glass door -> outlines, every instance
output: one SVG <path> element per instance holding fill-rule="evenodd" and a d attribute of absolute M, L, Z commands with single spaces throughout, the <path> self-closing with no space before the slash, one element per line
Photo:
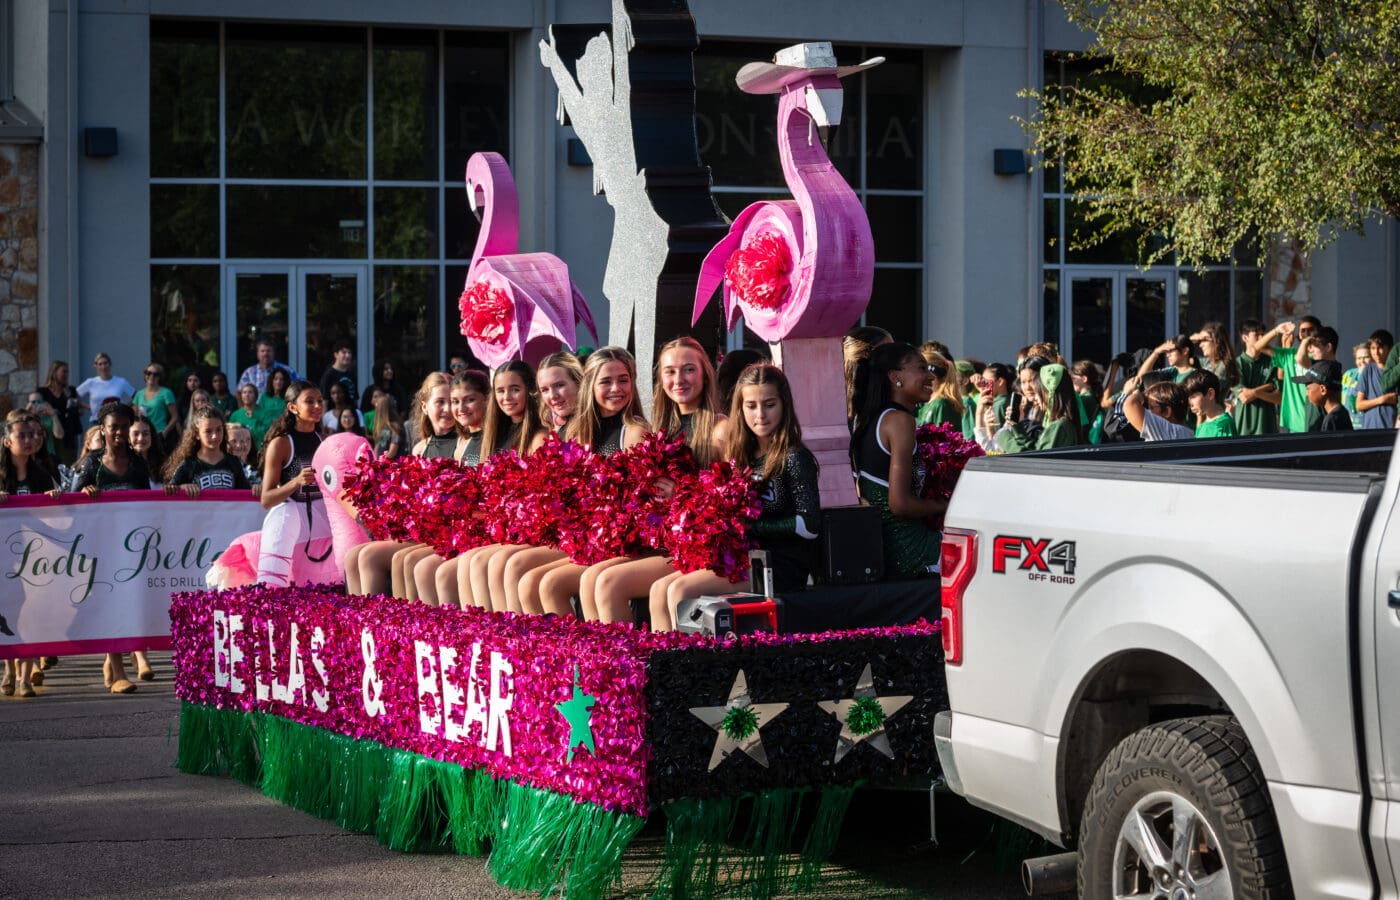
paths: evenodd
<path fill-rule="evenodd" d="M 1172 280 L 1167 274 L 1105 267 L 1083 267 L 1076 271 L 1067 271 L 1068 301 L 1061 306 L 1060 334 L 1067 336 L 1060 349 L 1067 360 L 1089 359 L 1104 366 L 1118 353 L 1156 346 L 1176 332 L 1169 330 L 1169 323 L 1175 320 L 1176 297 Z"/>
<path fill-rule="evenodd" d="M 274 358 L 314 383 L 331 363 L 335 346 L 344 340 L 354 349 L 356 381 L 367 381 L 371 341 L 366 266 L 348 265 L 271 265 L 249 264 L 226 266 L 223 319 L 234 327 L 224 329 L 224 358 L 235 360 L 235 368 L 228 373 L 232 380 L 257 361 L 257 344 L 268 340 L 274 348 Z"/>

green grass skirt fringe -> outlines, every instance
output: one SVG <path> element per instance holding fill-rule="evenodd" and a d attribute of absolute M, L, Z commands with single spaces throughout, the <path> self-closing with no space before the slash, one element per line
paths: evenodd
<path fill-rule="evenodd" d="M 290 806 L 357 832 L 373 833 L 382 845 L 404 852 L 452 852 L 476 857 L 490 853 L 489 868 L 494 878 L 505 887 L 580 898 L 606 897 L 620 883 L 622 854 L 647 820 L 444 762 L 265 714 L 220 709 L 184 702 L 181 712 L 176 768 L 190 774 L 229 775 Z M 656 897 L 708 897 L 739 884 L 750 897 L 767 897 L 780 890 L 810 888 L 833 848 L 855 786 L 816 789 L 777 789 L 733 797 L 673 800 L 662 807 L 668 821 L 664 860 L 655 888 Z M 799 821 L 809 821 L 798 853 Z"/>

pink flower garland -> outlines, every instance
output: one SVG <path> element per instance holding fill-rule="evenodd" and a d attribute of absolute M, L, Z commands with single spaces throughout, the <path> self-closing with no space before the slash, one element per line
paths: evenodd
<path fill-rule="evenodd" d="M 484 280 L 477 280 L 466 287 L 458 300 L 462 321 L 461 331 L 466 337 L 496 345 L 504 345 L 510 336 L 514 314 L 514 303 L 510 296 L 503 290 Z"/>
<path fill-rule="evenodd" d="M 732 292 L 743 302 L 754 308 L 771 311 L 779 308 L 789 292 L 789 276 L 794 264 L 788 244 L 778 235 L 770 232 L 760 232 L 731 254 L 725 265 L 725 280 Z"/>

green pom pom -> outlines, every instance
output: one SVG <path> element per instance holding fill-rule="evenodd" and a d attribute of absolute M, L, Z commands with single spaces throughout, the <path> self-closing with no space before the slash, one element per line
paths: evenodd
<path fill-rule="evenodd" d="M 727 736 L 733 740 L 743 740 L 751 736 L 758 729 L 758 722 L 756 714 L 747 706 L 736 706 L 730 708 L 722 721 L 722 726 Z"/>
<path fill-rule="evenodd" d="M 885 713 L 877 699 L 870 697 L 861 697 L 856 699 L 848 714 L 846 723 L 853 733 L 859 737 L 875 731 L 881 726 L 885 718 Z"/>

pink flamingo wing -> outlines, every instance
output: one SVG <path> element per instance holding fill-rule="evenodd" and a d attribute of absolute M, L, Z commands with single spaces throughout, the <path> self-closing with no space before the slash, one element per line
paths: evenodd
<path fill-rule="evenodd" d="M 595 345 L 600 340 L 593 315 L 585 297 L 578 287 L 571 281 L 571 291 L 573 300 L 576 322 L 584 326 L 591 335 Z"/>

